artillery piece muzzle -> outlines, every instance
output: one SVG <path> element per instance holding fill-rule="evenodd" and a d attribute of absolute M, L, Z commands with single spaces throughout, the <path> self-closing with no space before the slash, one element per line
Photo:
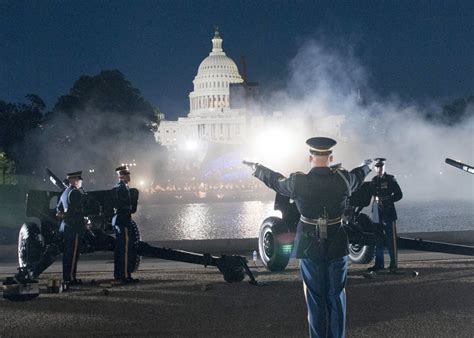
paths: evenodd
<path fill-rule="evenodd" d="M 446 163 L 452 166 L 469 173 L 472 174 L 474 174 L 474 166 L 469 165 L 446 157 L 445 162 Z"/>

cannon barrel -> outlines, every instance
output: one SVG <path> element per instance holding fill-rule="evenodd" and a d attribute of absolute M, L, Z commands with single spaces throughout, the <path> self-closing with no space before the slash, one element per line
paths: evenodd
<path fill-rule="evenodd" d="M 448 164 L 462 170 L 471 174 L 474 174 L 474 167 L 470 165 L 448 158 L 446 158 L 445 161 Z"/>
<path fill-rule="evenodd" d="M 444 253 L 470 256 L 474 256 L 474 247 L 472 246 L 441 242 L 425 240 L 419 238 L 415 238 L 397 237 L 397 244 L 399 248 L 404 249 L 408 249 L 422 251 L 426 251 Z"/>

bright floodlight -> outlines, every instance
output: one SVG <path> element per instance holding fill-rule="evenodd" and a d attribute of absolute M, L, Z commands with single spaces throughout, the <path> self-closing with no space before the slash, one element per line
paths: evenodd
<path fill-rule="evenodd" d="M 274 127 L 264 130 L 259 134 L 256 140 L 254 147 L 258 157 L 284 157 L 292 151 L 294 144 L 295 135 L 292 135 L 287 129 Z"/>
<path fill-rule="evenodd" d="M 145 184 L 144 180 L 140 180 L 139 183 L 140 186 L 143 186 Z"/>
<path fill-rule="evenodd" d="M 186 149 L 190 151 L 193 151 L 197 149 L 198 147 L 198 143 L 196 141 L 192 140 L 188 140 L 186 143 Z"/>

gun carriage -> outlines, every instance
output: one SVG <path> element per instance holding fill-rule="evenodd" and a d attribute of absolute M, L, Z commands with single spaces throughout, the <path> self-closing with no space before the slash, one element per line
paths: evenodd
<path fill-rule="evenodd" d="M 23 224 L 19 232 L 18 245 L 18 273 L 13 277 L 8 277 L 4 283 L 4 298 L 15 301 L 32 299 L 39 295 L 37 279 L 43 271 L 51 265 L 63 251 L 63 240 L 62 235 L 58 230 L 58 221 L 56 215 L 56 207 L 62 191 L 30 190 L 27 195 L 26 214 L 31 220 Z M 227 282 L 239 282 L 244 280 L 246 273 L 249 277 L 251 285 L 257 283 L 252 273 L 248 267 L 246 258 L 238 255 L 227 255 L 215 256 L 205 253 L 196 253 L 154 246 L 141 240 L 139 226 L 132 219 L 130 231 L 130 241 L 136 249 L 128 252 L 128 261 L 133 267 L 133 272 L 139 268 L 141 257 L 150 257 L 217 267 Z M 84 231 L 80 239 L 80 253 L 84 254 L 99 251 L 114 251 L 115 245 L 111 222 L 113 215 L 112 190 L 89 191 L 83 198 L 83 208 L 86 221 Z M 136 211 L 139 197 L 139 190 L 131 188 L 130 192 L 132 200 L 132 213 Z M 48 170 L 51 181 L 63 191 L 62 182 Z"/>
<path fill-rule="evenodd" d="M 260 228 L 258 241 L 260 258 L 269 271 L 283 271 L 288 264 L 293 248 L 293 243 L 300 214 L 295 204 L 287 197 L 276 194 L 274 208 L 282 213 L 281 217 L 270 216 L 264 220 Z M 380 228 L 377 224 L 372 222 L 371 218 L 362 212 L 363 208 L 370 206 L 372 195 L 369 182 L 365 182 L 350 198 L 349 205 L 345 213 L 345 221 L 343 225 L 349 240 L 349 257 L 352 262 L 358 264 L 368 264 L 375 258 L 375 245 L 384 239 Z M 398 248 L 425 251 L 474 256 L 474 247 L 470 246 L 439 242 L 397 236 L 397 242 Z"/>

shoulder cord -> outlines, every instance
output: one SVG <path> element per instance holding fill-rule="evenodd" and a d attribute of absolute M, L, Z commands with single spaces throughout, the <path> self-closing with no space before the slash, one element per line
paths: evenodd
<path fill-rule="evenodd" d="M 74 189 L 71 189 L 68 194 L 68 203 L 71 203 L 70 196 L 73 190 Z"/>
<path fill-rule="evenodd" d="M 336 173 L 342 178 L 347 188 L 348 192 L 348 197 L 350 197 L 346 200 L 346 204 L 344 212 L 342 217 L 343 221 L 343 226 L 341 227 L 345 232 L 344 225 L 344 224 L 348 224 L 349 222 L 347 214 L 347 210 L 349 209 L 349 198 L 351 197 L 352 193 L 352 191 L 349 183 L 347 179 L 341 171 L 340 169 L 336 169 Z"/>
<path fill-rule="evenodd" d="M 337 169 L 336 172 L 343 180 L 346 185 L 346 186 L 348 190 L 348 197 L 351 197 L 352 193 L 352 191 L 349 183 L 347 179 L 341 171 L 340 169 Z"/>

